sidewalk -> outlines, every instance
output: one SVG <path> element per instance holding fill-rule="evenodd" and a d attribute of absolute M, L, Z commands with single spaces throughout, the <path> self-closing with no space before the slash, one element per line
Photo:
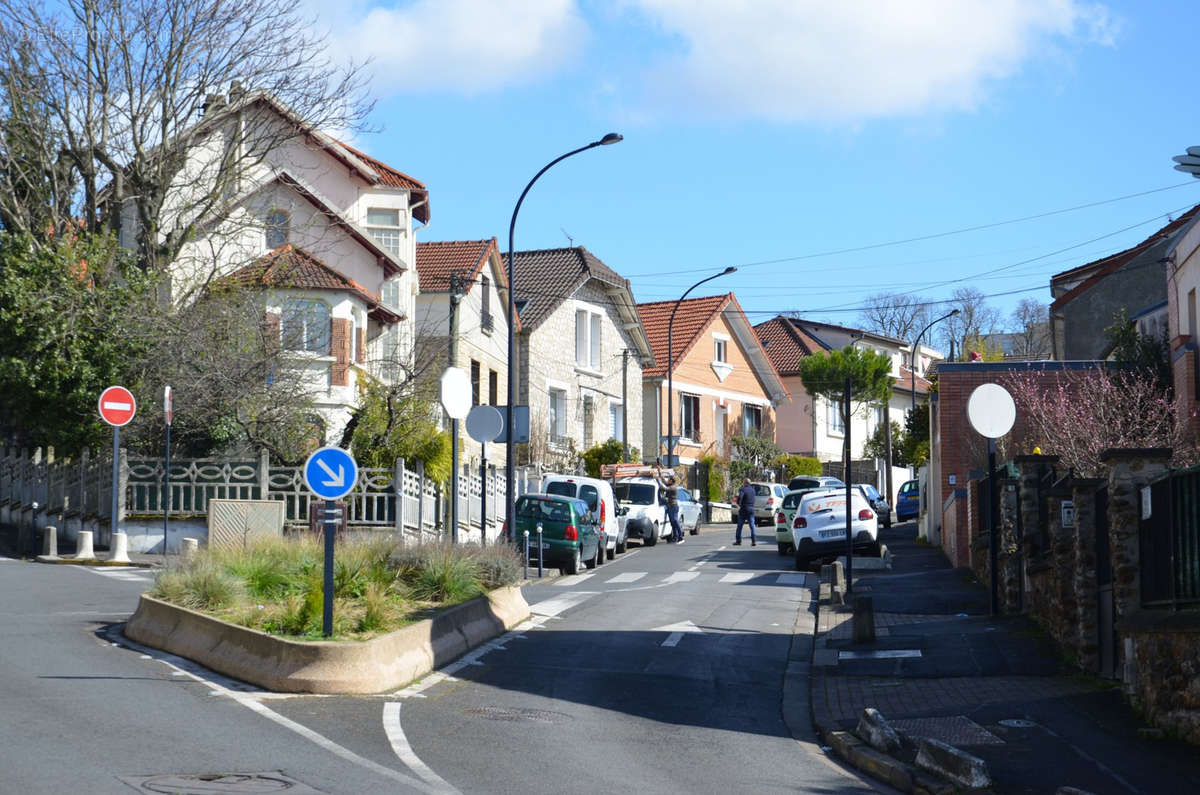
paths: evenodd
<path fill-rule="evenodd" d="M 953 569 L 939 550 L 916 544 L 916 524 L 906 523 L 882 534 L 894 558 L 891 571 L 854 571 L 853 596 L 871 596 L 875 614 L 876 642 L 857 646 L 852 643 L 850 608 L 830 604 L 827 585 L 823 583 L 811 677 L 811 698 L 815 727 L 825 743 L 879 777 L 892 776 L 892 784 L 913 791 L 895 763 L 847 751 L 845 732 L 854 732 L 864 708 L 873 707 L 902 735 L 938 739 L 986 761 L 996 793 L 1054 793 L 1064 786 L 1098 794 L 1200 792 L 1200 749 L 1165 739 L 1155 739 L 1123 700 L 1118 684 L 1069 672 L 1047 636 L 1026 616 L 988 617 L 988 591 L 965 569 Z M 910 746 L 892 753 L 895 758 L 910 764 L 915 753 Z"/>

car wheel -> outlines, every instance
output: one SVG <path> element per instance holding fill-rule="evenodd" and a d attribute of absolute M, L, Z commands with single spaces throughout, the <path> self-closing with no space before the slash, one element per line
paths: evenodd
<path fill-rule="evenodd" d="M 658 528 L 656 524 L 650 531 L 648 535 L 643 537 L 643 546 L 655 546 L 658 540 Z"/>
<path fill-rule="evenodd" d="M 605 545 L 605 553 L 606 559 L 610 561 L 614 559 L 617 551 L 616 544 L 612 550 L 607 548 L 607 545 Z"/>
<path fill-rule="evenodd" d="M 777 543 L 778 555 L 783 556 L 787 554 L 787 550 L 788 544 L 781 542 Z"/>
<path fill-rule="evenodd" d="M 627 547 L 627 539 L 619 538 L 616 545 L 616 553 L 622 554 L 626 551 Z"/>
<path fill-rule="evenodd" d="M 582 567 L 581 554 L 579 547 L 577 545 L 570 561 L 563 569 L 565 574 L 569 575 L 573 575 L 578 573 Z"/>
<path fill-rule="evenodd" d="M 598 567 L 603 557 L 603 552 L 602 547 L 598 542 L 596 548 L 594 555 L 585 563 L 587 569 L 594 569 Z"/>
<path fill-rule="evenodd" d="M 873 557 L 882 557 L 882 548 L 881 544 L 877 539 L 870 545 L 870 555 Z"/>
<path fill-rule="evenodd" d="M 693 525 L 689 531 L 691 535 L 697 535 L 699 531 L 701 520 L 700 515 L 698 515 Z"/>
<path fill-rule="evenodd" d="M 890 515 L 888 518 L 884 520 L 883 525 L 884 529 L 890 529 L 891 525 L 891 520 Z"/>

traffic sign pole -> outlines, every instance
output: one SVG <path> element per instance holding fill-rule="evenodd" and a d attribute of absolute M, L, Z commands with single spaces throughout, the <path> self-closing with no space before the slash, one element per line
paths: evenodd
<path fill-rule="evenodd" d="M 167 559 L 168 528 L 171 499 L 169 475 L 170 461 L 170 443 L 171 427 L 173 419 L 172 392 L 170 385 L 164 387 L 165 439 L 165 458 L 163 484 L 164 492 L 163 556 L 165 566 Z"/>
<path fill-rule="evenodd" d="M 338 515 L 337 502 L 333 500 L 325 500 L 324 507 L 324 570 L 323 593 L 323 636 L 327 638 L 332 636 L 333 632 L 334 569 L 334 546 Z"/>
<path fill-rule="evenodd" d="M 331 637 L 333 632 L 334 570 L 335 534 L 341 513 L 336 501 L 352 491 L 357 481 L 358 469 L 355 461 L 348 452 L 336 447 L 324 447 L 310 455 L 303 468 L 305 483 L 313 494 L 324 501 L 322 526 L 324 530 L 323 633 L 324 637 Z"/>
<path fill-rule="evenodd" d="M 112 484 L 111 518 L 110 531 L 110 545 L 114 543 L 115 535 L 118 531 L 119 495 L 119 470 L 120 426 L 113 425 L 113 451 Z"/>
<path fill-rule="evenodd" d="M 123 386 L 114 385 L 103 390 L 98 400 L 98 410 L 102 419 L 114 427 L 110 544 L 118 529 L 118 519 L 120 499 L 119 484 L 119 468 L 120 428 L 132 421 L 136 413 L 136 402 L 131 392 Z"/>

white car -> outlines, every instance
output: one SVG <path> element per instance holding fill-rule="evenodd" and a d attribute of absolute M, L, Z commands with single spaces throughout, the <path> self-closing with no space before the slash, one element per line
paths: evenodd
<path fill-rule="evenodd" d="M 618 478 L 613 486 L 618 506 L 620 529 L 626 538 L 639 538 L 644 546 L 654 546 L 660 538 L 670 536 L 671 530 L 666 513 L 666 502 L 662 487 L 655 478 L 643 477 Z"/>
<path fill-rule="evenodd" d="M 837 557 L 846 553 L 846 493 L 844 489 L 812 491 L 802 496 L 791 521 L 791 531 L 795 552 L 795 569 L 807 570 L 813 559 Z M 851 491 L 850 511 L 852 546 L 854 552 L 878 556 L 881 552 L 878 540 L 878 522 L 876 512 L 857 491 Z"/>
<path fill-rule="evenodd" d="M 678 488 L 677 494 L 680 522 L 683 530 L 693 535 L 698 534 L 702 519 L 703 505 L 695 500 L 694 496 L 688 489 Z"/>
<path fill-rule="evenodd" d="M 619 521 L 617 504 L 612 485 L 606 480 L 576 475 L 548 474 L 544 476 L 541 488 L 543 493 L 582 499 L 587 503 L 589 510 L 595 513 L 606 535 L 606 557 L 611 561 L 617 553 L 625 552 L 627 539 L 623 523 Z"/>

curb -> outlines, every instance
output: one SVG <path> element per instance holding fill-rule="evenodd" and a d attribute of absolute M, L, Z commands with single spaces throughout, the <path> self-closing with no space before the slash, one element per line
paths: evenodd
<path fill-rule="evenodd" d="M 531 613 L 517 586 L 502 588 L 385 635 L 365 641 L 295 641 L 239 626 L 142 594 L 136 611 L 123 628 L 126 638 L 189 659 L 215 671 L 275 692 L 337 694 L 371 694 L 398 689 L 524 621 Z"/>
<path fill-rule="evenodd" d="M 54 565 L 70 565 L 94 567 L 133 568 L 154 568 L 153 564 L 134 562 L 120 562 L 96 559 L 87 559 L 81 560 L 69 557 L 63 557 L 44 555 L 39 555 L 34 558 L 35 562 Z"/>

